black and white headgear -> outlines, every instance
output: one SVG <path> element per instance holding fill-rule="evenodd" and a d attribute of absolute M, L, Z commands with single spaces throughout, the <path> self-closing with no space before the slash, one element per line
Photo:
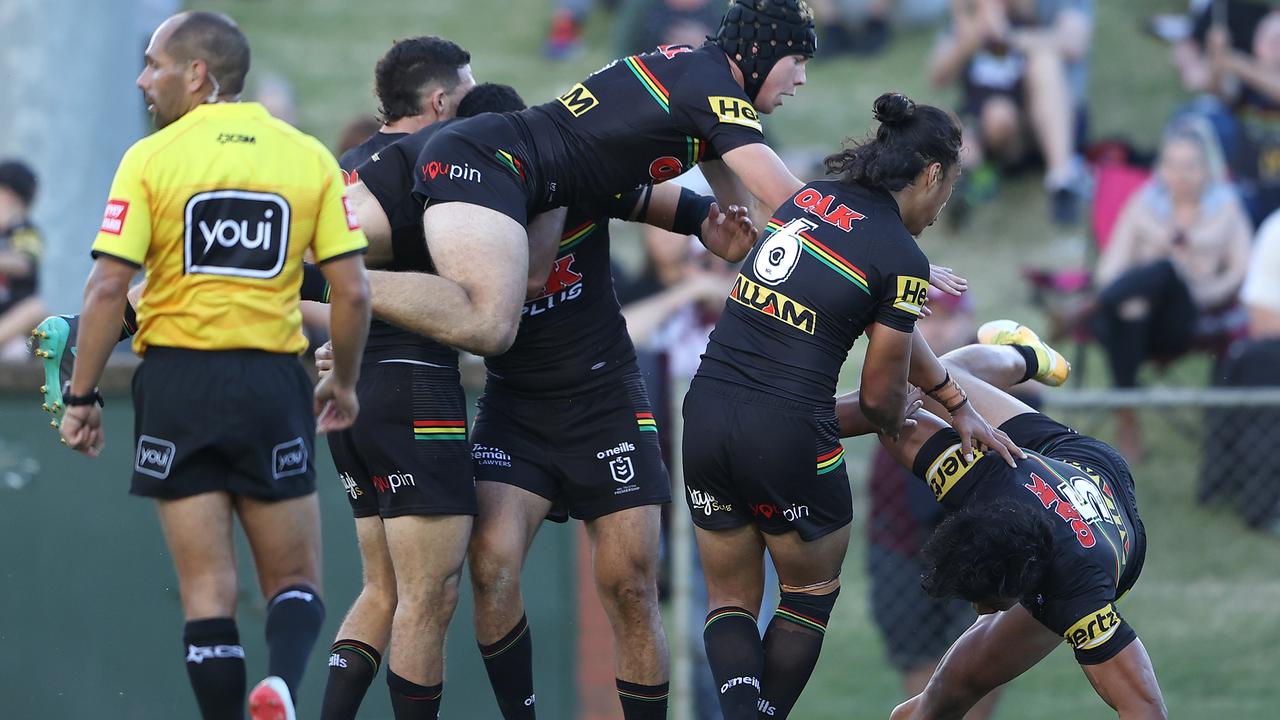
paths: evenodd
<path fill-rule="evenodd" d="M 746 94 L 754 103 L 770 71 L 780 58 L 797 54 L 812 58 L 816 51 L 816 37 L 812 12 L 804 0 L 732 0 L 713 42 L 725 51 L 742 72 Z"/>

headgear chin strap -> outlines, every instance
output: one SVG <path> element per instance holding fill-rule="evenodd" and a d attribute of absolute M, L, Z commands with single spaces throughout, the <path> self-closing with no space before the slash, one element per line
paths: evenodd
<path fill-rule="evenodd" d="M 779 59 L 788 55 L 800 54 L 810 58 L 816 51 L 816 37 L 812 12 L 804 0 L 732 0 L 713 42 L 725 51 L 742 72 L 746 94 L 754 103 L 770 71 Z"/>

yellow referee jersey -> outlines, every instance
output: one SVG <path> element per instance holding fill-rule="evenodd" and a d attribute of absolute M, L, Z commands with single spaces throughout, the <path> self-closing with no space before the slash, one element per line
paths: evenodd
<path fill-rule="evenodd" d="M 157 132 L 135 143 L 125 154 L 115 176 L 101 226 L 93 246 L 93 256 L 107 255 L 144 268 L 148 281 L 137 310 L 139 328 L 133 339 L 134 350 L 141 355 L 151 345 L 203 350 L 255 349 L 283 353 L 302 353 L 306 348 L 299 306 L 303 254 L 310 247 L 319 263 L 365 250 L 368 244 L 344 195 L 343 177 L 334 158 L 317 140 L 276 119 L 257 103 L 203 104 Z"/>

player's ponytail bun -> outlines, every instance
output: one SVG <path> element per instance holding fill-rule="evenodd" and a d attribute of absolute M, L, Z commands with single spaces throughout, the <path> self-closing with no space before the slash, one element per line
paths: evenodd
<path fill-rule="evenodd" d="M 941 163 L 945 171 L 958 162 L 961 140 L 960 124 L 948 113 L 932 105 L 919 105 L 902 93 L 886 93 L 877 98 L 873 106 L 873 115 L 881 123 L 873 138 L 855 144 L 824 159 L 828 174 L 840 174 L 842 180 L 889 191 L 900 190 L 910 184 L 923 169 L 933 162 Z"/>
<path fill-rule="evenodd" d="M 907 124 L 915 114 L 916 103 L 902 93 L 885 93 L 877 98 L 873 106 L 873 114 L 876 120 L 884 125 L 895 126 L 901 126 Z"/>

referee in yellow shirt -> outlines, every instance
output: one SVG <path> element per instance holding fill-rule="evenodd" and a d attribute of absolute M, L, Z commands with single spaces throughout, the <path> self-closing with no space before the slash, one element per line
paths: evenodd
<path fill-rule="evenodd" d="M 345 430 L 358 413 L 355 389 L 369 321 L 369 295 L 361 255 L 368 245 L 346 201 L 339 165 L 318 141 L 273 118 L 258 104 L 237 102 L 249 65 L 249 43 L 234 22 L 223 15 L 194 11 L 169 18 L 153 34 L 138 81 L 159 130 L 128 149 L 118 168 L 93 250 L 95 262 L 86 287 L 74 371 L 63 398 L 62 436 L 71 447 L 93 457 L 102 449 L 101 398 L 95 387 L 117 336 L 129 282 L 140 267 L 149 280 L 137 309 L 139 327 L 132 346 L 144 359 L 133 380 L 135 447 L 131 494 L 154 498 L 179 580 L 185 620 L 184 643 L 187 671 L 204 718 L 244 718 L 246 684 L 244 655 L 233 616 L 237 594 L 232 514 L 238 514 L 253 551 L 261 590 L 268 601 L 269 674 L 248 697 L 253 720 L 293 720 L 293 700 L 325 613 L 320 598 L 320 527 L 314 476 L 314 435 L 320 431 Z M 297 358 L 306 348 L 298 306 L 303 254 L 310 248 L 330 285 L 335 371 L 313 389 Z"/>

